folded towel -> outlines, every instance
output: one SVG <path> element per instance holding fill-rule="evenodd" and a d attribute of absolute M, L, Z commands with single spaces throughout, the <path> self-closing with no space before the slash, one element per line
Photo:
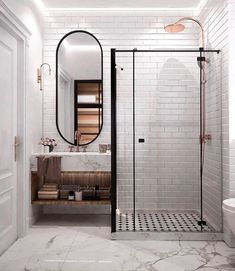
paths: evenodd
<path fill-rule="evenodd" d="M 47 158 L 49 157 L 44 156 L 40 156 L 38 157 L 37 158 L 37 174 L 39 177 L 43 177 L 45 176 L 48 164 L 48 160 Z"/>
<path fill-rule="evenodd" d="M 37 167 L 38 165 L 37 175 L 41 177 L 45 177 L 48 179 L 53 180 L 57 180 L 61 178 L 61 157 L 53 156 L 39 156 L 41 157 L 38 157 Z"/>
<path fill-rule="evenodd" d="M 57 180 L 61 178 L 61 157 L 57 157 L 55 156 L 53 157 L 49 157 L 48 160 L 48 164 L 45 176 L 48 179 L 53 180 Z"/>

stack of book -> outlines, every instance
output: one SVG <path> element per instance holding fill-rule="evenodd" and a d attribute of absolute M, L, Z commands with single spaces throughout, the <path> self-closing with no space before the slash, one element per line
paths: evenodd
<path fill-rule="evenodd" d="M 38 199 L 58 199 L 59 194 L 58 185 L 59 184 L 50 183 L 46 183 L 48 184 L 44 184 L 42 188 L 38 191 Z"/>

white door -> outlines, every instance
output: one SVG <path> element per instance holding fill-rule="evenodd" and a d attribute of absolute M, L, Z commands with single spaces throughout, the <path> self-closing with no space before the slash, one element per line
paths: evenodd
<path fill-rule="evenodd" d="M 17 88 L 17 42 L 15 38 L 0 26 L 0 254 L 10 246 L 17 238 L 17 232 L 16 191 L 16 167 L 14 146 L 17 127 L 17 121 L 16 111 L 17 102 L 16 104 L 17 94 L 16 90 Z"/>

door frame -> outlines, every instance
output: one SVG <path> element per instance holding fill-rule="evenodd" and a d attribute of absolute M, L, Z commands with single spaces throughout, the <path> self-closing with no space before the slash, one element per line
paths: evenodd
<path fill-rule="evenodd" d="M 26 112 L 28 101 L 28 85 L 29 79 L 27 75 L 28 73 L 28 41 L 31 34 L 29 30 L 25 26 L 9 9 L 1 0 L 0 2 L 0 22 L 1 26 L 13 36 L 17 41 L 17 48 L 18 52 L 17 57 L 17 63 L 18 67 L 17 72 L 17 135 L 20 140 L 20 146 L 17 151 L 16 185 L 17 223 L 16 225 L 17 229 L 17 238 L 24 236 L 27 231 L 29 223 L 28 219 L 29 215 L 29 171 L 30 167 L 29 162 L 29 146 L 25 143 L 29 141 L 29 127 Z"/>

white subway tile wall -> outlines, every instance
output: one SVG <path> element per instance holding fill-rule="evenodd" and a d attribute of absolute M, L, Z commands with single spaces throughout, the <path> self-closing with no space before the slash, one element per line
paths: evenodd
<path fill-rule="evenodd" d="M 199 210 L 199 82 L 199 68 L 196 61 L 198 54 L 194 53 L 135 53 L 135 172 L 135 179 L 136 210 Z M 133 207 L 133 132 L 133 117 L 132 60 L 132 53 L 117 53 L 117 64 L 125 69 L 117 72 L 117 80 L 118 84 L 117 91 L 117 147 L 118 207 L 122 212 Z M 139 138 L 144 139 L 145 143 L 138 143 Z"/>
<path fill-rule="evenodd" d="M 231 0 L 228 2 L 229 18 L 229 55 L 227 58 L 227 62 L 229 66 L 228 71 L 229 80 L 228 84 L 229 88 L 229 92 L 227 94 L 227 100 L 229 100 L 228 106 L 229 110 L 229 120 L 227 116 L 226 123 L 229 128 L 227 131 L 227 135 L 226 140 L 227 144 L 226 167 L 226 173 L 229 172 L 229 175 L 226 175 L 227 178 L 225 198 L 235 198 L 235 166 L 234 168 L 235 162 L 235 113 L 234 106 L 235 94 L 234 90 L 235 86 L 235 37 L 234 29 L 235 21 L 235 0 Z M 224 238 L 227 244 L 235 248 L 235 235 L 232 234 L 231 230 L 229 230 L 226 224 L 225 219 L 224 228 Z"/>
<path fill-rule="evenodd" d="M 196 61 L 196 55 L 174 54 L 162 54 L 142 55 L 138 53 L 136 60 L 136 138 L 145 138 L 145 143 L 136 143 L 136 208 L 141 209 L 198 210 L 200 197 L 199 186 L 199 100 L 198 68 Z M 49 63 L 55 71 L 55 55 L 57 44 L 62 37 L 69 32 L 77 29 L 89 31 L 98 38 L 103 48 L 104 54 L 104 124 L 101 134 L 95 142 L 89 145 L 88 150 L 98 151 L 98 143 L 110 143 L 111 126 L 110 119 L 111 108 L 110 103 L 110 48 L 126 49 L 183 48 L 197 48 L 199 43 L 199 35 L 198 28 L 195 24 L 187 22 L 185 32 L 170 34 L 164 32 L 163 25 L 176 21 L 180 17 L 194 15 L 187 12 L 132 12 L 128 11 L 120 12 L 64 12 L 54 11 L 44 17 L 44 61 Z M 118 206 L 122 209 L 131 209 L 133 200 L 132 149 L 132 60 L 131 54 L 118 54 L 117 63 L 125 68 L 123 72 L 118 69 Z M 212 191 L 209 187 L 215 173 L 219 175 L 220 145 L 220 113 L 218 68 L 209 63 L 208 80 L 215 85 L 211 85 L 208 92 L 208 127 L 215 141 L 208 143 L 206 151 L 206 159 L 210 160 L 205 162 L 205 178 L 206 182 L 205 195 L 209 197 L 206 203 L 205 212 L 209 218 L 211 212 L 210 222 L 217 225 L 221 219 L 214 218 L 218 215 L 218 200 L 214 209 L 212 205 Z M 57 151 L 63 151 L 68 150 L 68 144 L 61 139 L 56 129 L 55 120 L 55 79 L 45 80 L 44 89 L 44 136 L 54 137 L 58 142 Z M 201 14 L 205 21 L 212 17 L 206 25 L 207 30 L 216 26 L 214 30 L 208 31 L 212 48 L 221 48 L 225 42 L 224 32 L 219 25 L 223 23 L 219 9 L 215 12 Z M 223 102 L 222 116 L 226 118 L 226 88 L 222 94 Z M 215 191 L 219 192 L 218 188 L 221 180 L 217 175 L 216 180 L 212 183 Z M 211 56 L 213 62 L 217 61 L 217 56 Z M 222 151 L 225 155 L 226 145 Z M 215 88 L 215 96 L 211 97 Z M 226 134 L 226 126 L 222 130 Z M 225 64 L 227 59 L 222 59 Z"/>
<path fill-rule="evenodd" d="M 228 173 L 228 87 L 228 5 L 227 1 L 208 1 L 207 5 L 202 10 L 199 17 L 204 26 L 206 39 L 206 48 L 217 48 L 222 50 L 221 55 L 211 54 L 212 53 L 206 55 L 210 62 L 206 66 L 206 75 L 207 79 L 206 88 L 206 130 L 209 135 L 210 133 L 213 139 L 206 144 L 205 153 L 205 159 L 203 181 L 203 209 L 205 218 L 218 231 L 222 229 L 222 204 L 223 190 L 224 192 L 224 198 L 228 197 L 229 184 Z M 223 187 L 222 184 L 222 173 L 223 175 Z M 222 153 L 223 151 L 223 160 L 222 157 Z"/>
<path fill-rule="evenodd" d="M 103 143 L 110 143 L 111 134 L 110 111 L 111 113 L 110 98 L 110 48 L 130 48 L 128 49 L 138 48 L 148 49 L 153 48 L 170 48 L 175 47 L 182 48 L 197 47 L 198 43 L 198 29 L 191 23 L 187 23 L 187 31 L 177 34 L 171 34 L 165 33 L 163 27 L 164 25 L 175 21 L 182 16 L 191 15 L 186 12 L 169 12 L 165 13 L 159 12 L 143 11 L 145 12 L 116 11 L 105 12 L 103 11 L 81 11 L 83 12 L 75 11 L 71 12 L 65 11 L 51 11 L 48 15 L 44 16 L 44 61 L 49 63 L 55 72 L 55 58 L 56 50 L 59 40 L 67 33 L 74 30 L 85 30 L 95 35 L 99 40 L 102 46 L 104 54 L 104 123 L 102 131 L 97 140 L 88 146 L 88 151 L 98 151 L 98 144 Z M 46 79 L 44 83 L 44 136 L 54 137 L 59 143 L 55 150 L 62 151 L 68 150 L 68 144 L 61 139 L 57 131 L 55 123 L 55 77 Z"/>
<path fill-rule="evenodd" d="M 229 3 L 229 17 L 230 23 L 229 21 L 230 26 L 229 39 L 229 55 L 230 53 L 229 62 L 229 91 L 230 113 L 230 118 L 229 123 L 231 128 L 230 129 L 230 178 L 229 197 L 234 198 L 235 198 L 235 144 L 235 130 L 234 126 L 235 122 L 235 113 L 234 106 L 235 94 L 234 90 L 235 86 L 235 49 L 234 51 L 235 45 L 235 33 L 234 29 L 235 21 L 235 0 L 230 0 Z M 235 235 L 234 237 L 234 247 L 235 245 Z"/>

